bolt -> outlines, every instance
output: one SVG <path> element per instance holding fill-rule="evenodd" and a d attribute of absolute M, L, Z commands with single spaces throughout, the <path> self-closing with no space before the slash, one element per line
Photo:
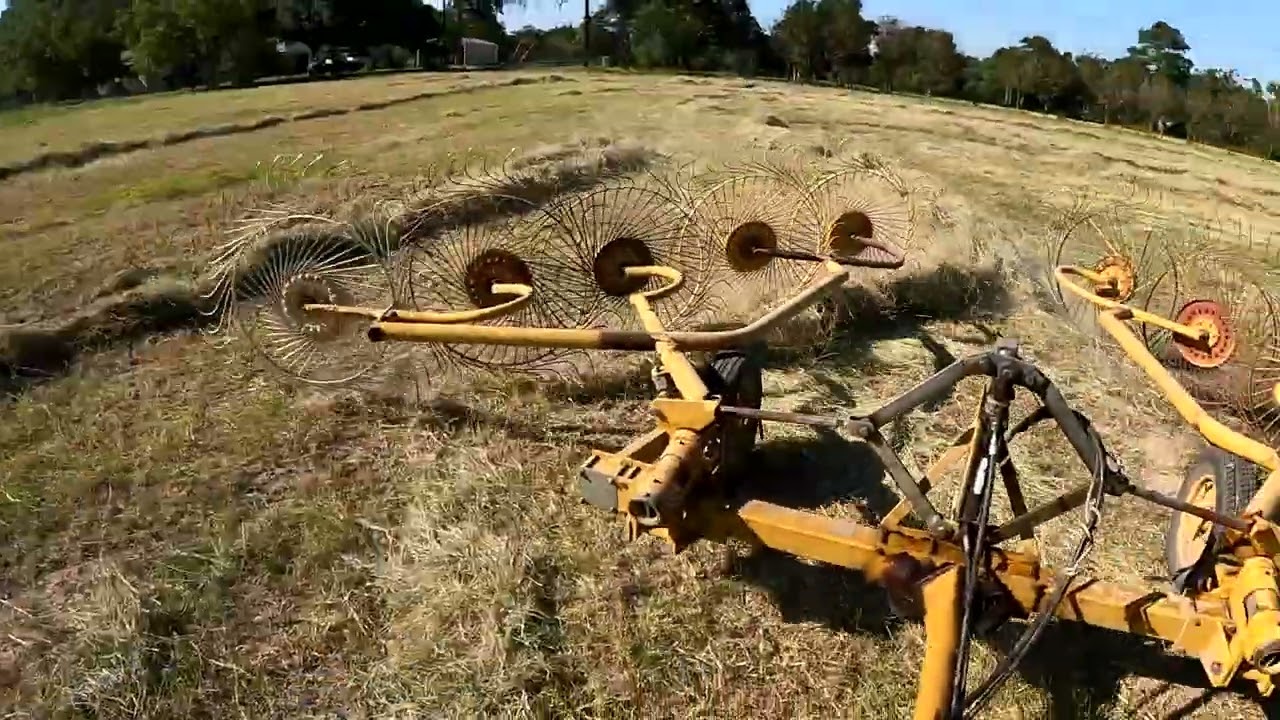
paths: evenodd
<path fill-rule="evenodd" d="M 1222 663 L 1217 661 L 1213 661 L 1210 666 L 1210 670 L 1214 675 L 1218 674 L 1222 672 Z"/>
<path fill-rule="evenodd" d="M 1018 356 L 1019 345 L 1018 340 L 1011 338 L 1004 338 L 1002 337 L 996 341 L 996 350 L 1014 356 Z"/>
<path fill-rule="evenodd" d="M 850 418 L 846 423 L 846 430 L 852 435 L 859 438 L 865 439 L 870 436 L 873 428 L 869 422 L 861 418 Z"/>

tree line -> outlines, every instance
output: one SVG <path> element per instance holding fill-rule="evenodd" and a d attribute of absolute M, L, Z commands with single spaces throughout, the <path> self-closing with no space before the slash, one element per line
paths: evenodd
<path fill-rule="evenodd" d="M 691 70 L 727 70 L 741 74 L 783 76 L 793 80 L 939 96 L 1044 112 L 1092 122 L 1139 127 L 1280 160 L 1280 82 L 1241 78 L 1234 69 L 1196 67 L 1187 56 L 1190 46 L 1182 31 L 1161 20 L 1136 31 L 1136 43 L 1116 58 L 1060 50 L 1042 35 L 1026 35 L 1018 44 L 1000 48 L 985 58 L 961 53 L 950 31 L 907 24 L 894 17 L 864 18 L 860 0 L 794 0 L 768 32 L 762 30 L 743 0 L 609 0 L 592 16 L 589 54 L 610 56 L 618 64 Z M 570 58 L 581 47 L 584 25 L 542 31 L 526 28 L 516 32 Z"/>
<path fill-rule="evenodd" d="M 448 17 L 420 0 L 12 0 L 0 17 L 0 96 L 16 94 L 31 100 L 59 100 L 102 95 L 123 77 L 140 77 L 166 87 L 215 87 L 227 84 L 246 84 L 265 76 L 303 72 L 296 59 L 280 51 L 280 43 L 299 42 L 315 52 L 327 47 L 348 47 L 365 54 L 373 67 L 404 67 L 416 59 L 425 64 L 438 63 L 448 40 L 464 36 L 501 40 L 507 37 L 498 18 L 502 4 L 485 0 L 470 0 L 454 4 Z"/>
<path fill-rule="evenodd" d="M 276 43 L 295 40 L 315 49 L 330 45 L 360 49 L 381 66 L 405 65 L 415 58 L 441 63 L 447 48 L 461 35 L 496 41 L 507 58 L 518 47 L 529 51 L 528 59 L 574 61 L 607 57 L 612 65 L 734 73 L 939 96 L 1038 111 L 1100 123 L 1133 126 L 1280 159 L 1280 82 L 1241 78 L 1233 68 L 1197 68 L 1187 56 L 1190 46 L 1184 32 L 1161 20 L 1136 31 L 1136 43 L 1118 58 L 1062 51 L 1041 35 L 1030 35 L 983 58 L 961 53 L 950 31 L 908 24 L 892 17 L 866 18 L 860 0 L 794 0 L 770 29 L 761 26 L 744 0 L 609 0 L 577 24 L 545 30 L 527 27 L 509 33 L 498 20 L 506 0 L 452 0 L 443 13 L 417 0 L 14 0 L 0 18 L 0 94 L 21 93 L 38 100 L 82 97 L 129 73 L 187 86 L 245 83 L 263 75 L 290 71 Z"/>

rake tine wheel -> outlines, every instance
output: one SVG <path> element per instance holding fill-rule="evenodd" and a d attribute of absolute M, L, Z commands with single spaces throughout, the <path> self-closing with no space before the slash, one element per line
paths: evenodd
<path fill-rule="evenodd" d="M 1280 293 L 1265 288 L 1273 288 L 1277 278 L 1267 277 L 1262 296 L 1271 311 L 1268 342 L 1262 348 L 1251 368 L 1248 385 L 1250 392 L 1248 399 L 1248 412 L 1251 421 L 1267 439 L 1273 443 L 1280 438 Z"/>
<path fill-rule="evenodd" d="M 634 293 L 651 293 L 668 284 L 668 278 L 628 274 L 628 267 L 657 267 L 675 269 L 681 279 L 677 287 L 653 302 L 653 309 L 665 328 L 673 330 L 685 329 L 706 312 L 712 299 L 708 256 L 702 243 L 692 234 L 688 211 L 682 205 L 680 188 L 665 179 L 650 174 L 641 179 L 647 182 L 615 181 L 596 189 L 573 193 L 549 205 L 542 215 L 542 237 L 549 251 L 561 256 L 564 270 L 558 277 L 558 302 L 567 307 L 585 308 L 590 324 L 623 329 L 639 329 L 638 320 L 628 298 Z"/>
<path fill-rule="evenodd" d="M 398 233 L 393 223 L 342 223 L 321 218 L 308 218 L 309 226 L 283 234 L 261 236 L 256 242 L 244 244 L 233 258 L 227 258 L 222 268 L 229 301 L 227 312 L 235 326 L 264 360 L 290 378 L 313 385 L 346 385 L 365 378 L 382 360 L 384 349 L 372 347 L 363 334 L 371 318 L 357 315 L 314 310 L 311 306 L 386 306 L 395 303 L 394 287 L 383 260 L 388 236 Z"/>
<path fill-rule="evenodd" d="M 1201 253 L 1179 265 L 1175 310 L 1167 315 L 1175 322 L 1204 331 L 1204 338 L 1189 338 L 1163 330 L 1169 338 L 1161 358 L 1206 406 L 1224 410 L 1247 422 L 1257 421 L 1258 400 L 1265 400 L 1270 393 L 1265 366 L 1269 348 L 1277 342 L 1277 297 L 1249 271 L 1231 266 L 1232 257 L 1207 257 Z"/>
<path fill-rule="evenodd" d="M 749 308 L 753 312 L 778 302 L 816 277 L 821 266 L 813 262 L 782 261 L 757 251 L 773 251 L 814 254 L 822 250 L 821 236 L 811 232 L 815 225 L 814 206 L 806 177 L 783 156 L 771 156 L 763 160 L 729 164 L 707 175 L 694 191 L 695 199 L 690 219 L 691 233 L 708 244 L 716 272 L 717 294 L 734 298 L 745 307 L 726 308 L 731 312 Z"/>
<path fill-rule="evenodd" d="M 1167 314 L 1173 310 L 1156 308 L 1170 302 L 1167 297 L 1176 271 L 1176 258 L 1167 247 L 1167 234 L 1161 225 L 1142 212 L 1140 207 L 1129 203 L 1105 204 L 1078 197 L 1074 206 L 1051 223 L 1046 258 L 1048 268 L 1066 265 L 1077 266 L 1098 274 L 1093 288 L 1101 297 Z M 1054 281 L 1051 285 L 1052 293 L 1074 326 L 1083 330 L 1091 330 L 1094 325 L 1095 306 L 1070 293 L 1065 293 Z M 1158 348 L 1166 341 L 1165 337 L 1144 326 L 1140 332 L 1149 347 Z"/>
<path fill-rule="evenodd" d="M 878 158 L 863 155 L 821 175 L 813 182 L 811 194 L 815 209 L 814 220 L 816 225 L 807 231 L 823 239 L 819 252 L 880 263 L 888 263 L 906 256 L 914 246 L 914 233 L 918 218 L 914 194 L 907 182 Z"/>
<path fill-rule="evenodd" d="M 526 219 L 537 216 L 538 209 L 530 202 L 516 197 L 492 196 L 482 201 L 495 207 L 488 209 L 477 206 L 478 199 L 468 199 L 469 211 L 488 218 L 468 221 L 405 247 L 395 258 L 391 272 L 405 289 L 403 305 L 410 310 L 445 313 L 492 309 L 496 315 L 478 320 L 478 324 L 502 327 L 540 326 L 551 327 L 578 327 L 590 318 L 593 307 L 580 303 L 565 278 L 573 278 L 575 269 L 570 259 L 557 252 L 544 224 Z M 434 362 L 443 367 L 514 372 L 535 372 L 561 363 L 569 353 L 562 349 L 521 346 L 452 344 L 425 344 Z M 531 288 L 528 302 L 508 312 L 501 312 L 515 297 L 503 287 L 515 285 Z M 514 219 L 498 211 L 516 212 Z"/>

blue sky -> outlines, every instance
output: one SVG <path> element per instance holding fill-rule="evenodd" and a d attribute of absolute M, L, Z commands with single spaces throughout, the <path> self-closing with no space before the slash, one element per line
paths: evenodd
<path fill-rule="evenodd" d="M 1244 77 L 1280 80 L 1280 0 L 1241 0 L 1220 3 L 1210 0 L 900 0 L 863 0 L 863 15 L 870 18 L 892 14 L 907 23 L 952 31 L 962 51 L 975 55 L 988 55 L 998 47 L 1017 43 L 1024 35 L 1039 34 L 1048 38 L 1060 49 L 1075 52 L 1092 51 L 1109 57 L 1123 53 L 1127 47 L 1136 43 L 1138 29 L 1163 19 L 1184 32 L 1192 49 L 1189 55 L 1198 67 L 1233 67 Z M 511 30 L 529 23 L 542 28 L 580 20 L 583 0 L 571 0 L 560 6 L 553 0 L 527 0 L 527 8 L 511 7 L 504 15 L 504 24 Z M 758 20 L 766 29 L 778 19 L 790 0 L 747 0 Z M 602 2 L 590 0 L 593 10 Z"/>

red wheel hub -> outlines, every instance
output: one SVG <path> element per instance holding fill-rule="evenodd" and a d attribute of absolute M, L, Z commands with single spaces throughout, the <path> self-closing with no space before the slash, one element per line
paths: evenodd
<path fill-rule="evenodd" d="M 1237 340 L 1221 306 L 1216 302 L 1209 300 L 1194 300 L 1184 305 L 1175 318 L 1177 323 L 1202 331 L 1204 339 L 1196 339 L 1185 337 L 1179 334 L 1174 334 L 1174 344 L 1183 359 L 1194 366 L 1202 368 L 1216 368 L 1226 363 L 1236 350 Z"/>

